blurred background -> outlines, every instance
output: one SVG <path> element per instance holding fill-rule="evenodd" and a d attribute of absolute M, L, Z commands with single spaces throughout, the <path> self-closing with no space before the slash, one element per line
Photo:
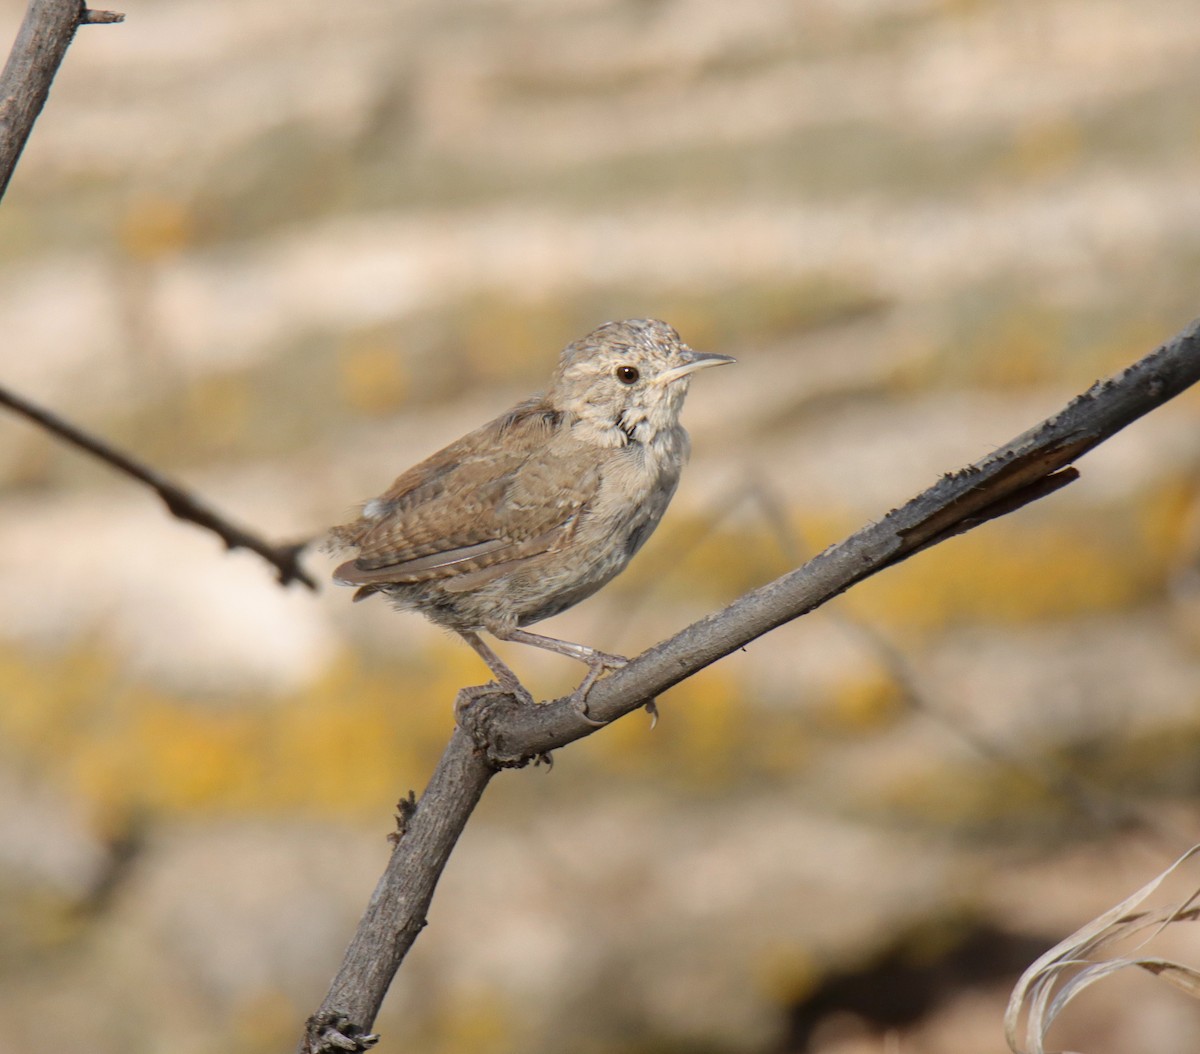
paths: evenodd
<path fill-rule="evenodd" d="M 696 379 L 686 412 L 694 458 L 666 521 L 624 577 L 545 631 L 630 655 L 785 570 L 1023 430 L 1200 315 L 1200 20 L 1183 0 L 461 0 L 117 1 L 128 22 L 79 32 L 0 211 L 0 370 L 4 383 L 131 450 L 274 540 L 316 536 L 411 464 L 544 384 L 562 345 L 609 318 L 661 316 L 696 348 L 737 355 L 738 366 Z M 1003 1051 L 1000 1014 L 1012 980 L 1040 951 L 1137 887 L 1196 839 L 1200 736 L 1200 396 L 1190 392 L 1087 457 L 1067 491 L 919 557 L 738 653 L 663 697 L 657 729 L 639 713 L 535 768 L 497 779 L 451 860 L 429 920 L 378 1021 L 386 1050 L 487 1054 L 740 1054 Z M 388 854 L 395 800 L 424 784 L 451 729 L 454 691 L 486 675 L 470 649 L 421 621 L 328 585 L 329 558 L 305 557 L 322 590 L 281 589 L 264 563 L 166 515 L 153 495 L 14 418 L 0 419 L 0 1052 L 288 1050 L 324 991 Z M 1095 1052 L 1195 1052 L 1200 1011 L 1158 981 L 1117 978 L 1070 1010 L 1052 1045 Z M 541 697 L 568 690 L 580 667 L 524 647 L 504 653 Z M 0 0 L 5 48 L 25 4 Z"/>

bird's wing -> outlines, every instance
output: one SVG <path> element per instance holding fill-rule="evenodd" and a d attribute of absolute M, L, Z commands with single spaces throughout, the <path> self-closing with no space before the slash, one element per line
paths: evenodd
<path fill-rule="evenodd" d="M 599 485 L 599 471 L 586 451 L 554 442 L 557 420 L 545 404 L 532 399 L 404 473 L 377 502 L 380 515 L 361 519 L 335 532 L 335 540 L 359 547 L 358 557 L 338 567 L 333 577 L 346 584 L 365 586 L 428 581 L 474 572 L 502 563 L 508 565 L 561 547 L 567 542 Z"/>

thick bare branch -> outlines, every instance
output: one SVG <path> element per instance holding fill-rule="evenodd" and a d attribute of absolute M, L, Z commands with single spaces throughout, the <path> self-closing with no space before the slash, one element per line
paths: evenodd
<path fill-rule="evenodd" d="M 181 485 L 96 437 L 0 385 L 0 405 L 6 406 L 77 448 L 88 453 L 154 490 L 175 517 L 195 524 L 218 535 L 229 549 L 244 548 L 260 556 L 275 568 L 281 586 L 296 580 L 316 591 L 317 585 L 298 561 L 308 541 L 274 545 L 232 522 Z"/>
<path fill-rule="evenodd" d="M 377 1038 L 368 1034 L 394 974 L 423 926 L 439 875 L 473 810 L 496 771 L 462 729 L 456 729 L 425 791 L 415 807 L 402 808 L 403 828 L 385 873 L 379 881 L 340 968 L 320 1009 L 308 1021 L 300 1052 L 367 1049 Z M 353 1045 L 338 1046 L 345 1039 Z"/>
<path fill-rule="evenodd" d="M 1200 323 L 1199 319 L 1165 345 L 1109 380 L 1097 383 L 1062 410 L 973 465 L 947 475 L 914 499 L 807 562 L 804 566 L 752 592 L 652 648 L 598 683 L 587 700 L 591 718 L 612 721 L 638 708 L 654 696 L 777 627 L 816 608 L 858 582 L 924 549 L 1047 495 L 1078 476 L 1070 464 L 1093 447 L 1200 380 Z M 520 766 L 595 731 L 566 698 L 536 707 L 521 706 L 509 695 L 485 695 L 459 711 L 459 723 L 424 795 L 407 814 L 404 831 L 320 1010 L 310 1019 L 299 1049 L 303 1053 L 366 1049 L 378 1038 L 368 1034 L 392 978 L 423 925 L 439 874 L 492 774 L 503 767 Z"/>
<path fill-rule="evenodd" d="M 10 55 L 0 76 L 0 198 L 4 193 L 33 126 L 45 103 L 53 80 L 79 25 L 123 21 L 123 15 L 105 11 L 89 11 L 82 0 L 31 0 Z"/>

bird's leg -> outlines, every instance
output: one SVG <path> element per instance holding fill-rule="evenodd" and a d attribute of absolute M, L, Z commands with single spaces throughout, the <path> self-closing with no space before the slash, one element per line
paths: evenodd
<path fill-rule="evenodd" d="M 520 682 L 513 672 L 477 634 L 471 631 L 459 631 L 459 635 L 472 647 L 488 666 L 502 690 L 511 694 L 522 704 L 534 705 L 534 701 L 530 693 Z"/>
<path fill-rule="evenodd" d="M 570 697 L 572 703 L 583 719 L 594 726 L 599 727 L 606 723 L 593 720 L 587 709 L 586 698 L 595 682 L 607 671 L 621 668 L 630 661 L 625 657 L 600 651 L 588 646 L 533 633 L 517 628 L 498 627 L 489 627 L 489 631 L 502 640 L 535 646 L 585 663 L 588 667 L 588 673 Z"/>
<path fill-rule="evenodd" d="M 584 645 L 530 632 L 522 629 L 494 626 L 487 629 L 499 639 L 511 642 L 521 643 L 545 649 L 601 669 L 618 669 L 628 664 L 629 660 L 625 657 L 601 651 Z"/>

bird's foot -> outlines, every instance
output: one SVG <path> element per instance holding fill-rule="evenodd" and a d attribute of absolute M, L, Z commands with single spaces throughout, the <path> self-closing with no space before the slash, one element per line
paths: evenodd
<path fill-rule="evenodd" d="M 629 664 L 630 660 L 626 657 L 593 649 L 587 661 L 590 668 L 598 668 L 602 671 L 619 669 Z"/>
<path fill-rule="evenodd" d="M 368 1033 L 350 1020 L 345 1014 L 337 1011 L 325 1011 L 311 1016 L 306 1024 L 305 1039 L 302 1048 L 310 1054 L 351 1054 L 368 1050 L 379 1041 L 379 1035 Z"/>
<path fill-rule="evenodd" d="M 512 696 L 520 706 L 532 706 L 536 705 L 530 693 L 519 682 L 509 686 L 492 680 L 482 685 L 464 687 L 458 691 L 455 701 L 455 711 L 457 723 L 462 724 L 458 718 L 481 699 L 492 696 Z"/>
<path fill-rule="evenodd" d="M 548 754 L 532 754 L 506 749 L 506 737 L 501 733 L 506 721 L 519 720 L 520 713 L 537 705 L 527 691 L 518 684 L 515 688 L 493 681 L 484 685 L 464 687 L 457 694 L 454 707 L 456 725 L 473 741 L 477 753 L 496 769 L 523 767 L 532 761 L 536 763 L 550 762 Z"/>
<path fill-rule="evenodd" d="M 598 679 L 606 672 L 624 667 L 630 660 L 622 656 L 604 652 L 593 650 L 587 658 L 588 672 L 584 679 L 570 697 L 571 704 L 583 720 L 593 727 L 602 727 L 609 722 L 592 719 L 587 706 L 587 696 Z"/>

